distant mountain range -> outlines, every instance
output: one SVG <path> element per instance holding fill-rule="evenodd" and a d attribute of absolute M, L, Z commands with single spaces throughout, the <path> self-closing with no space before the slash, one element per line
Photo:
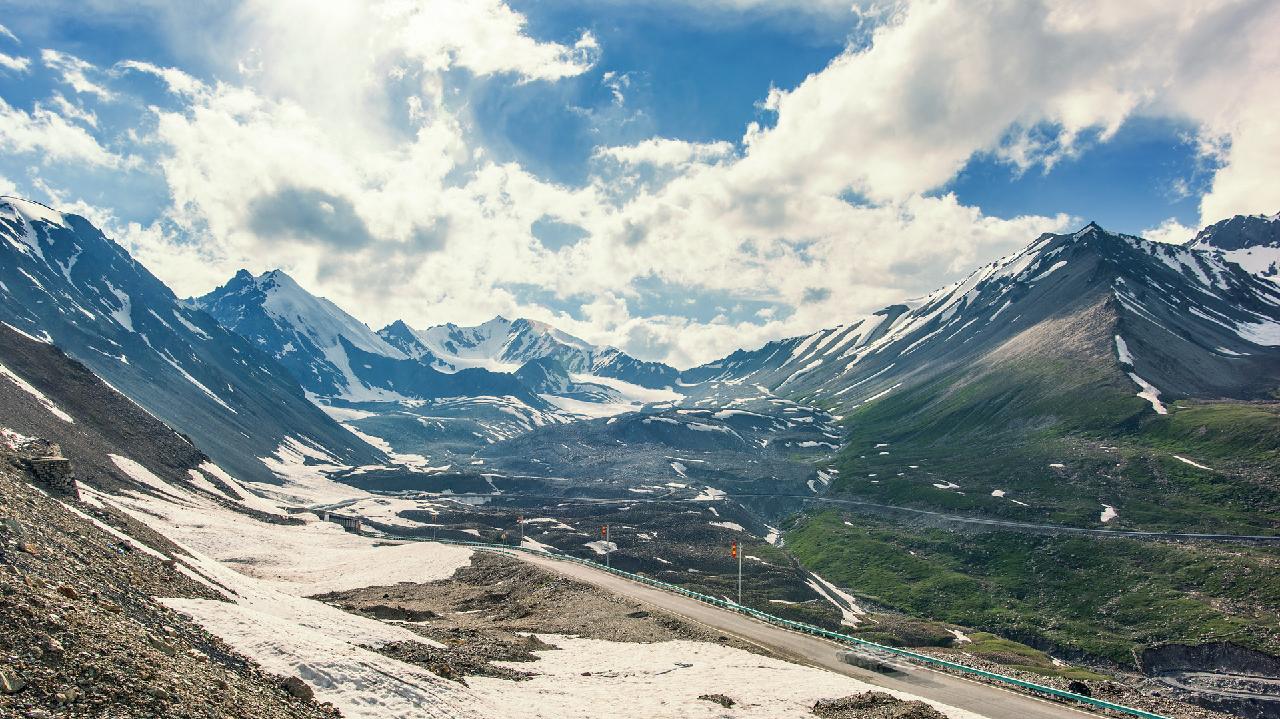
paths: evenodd
<path fill-rule="evenodd" d="M 84 218 L 55 211 L 37 203 L 3 196 L 0 200 L 0 320 L 17 330 L 52 343 L 173 428 L 185 434 L 218 463 L 244 479 L 275 481 L 275 477 L 259 458 L 272 457 L 288 438 L 316 447 L 347 463 L 362 464 L 385 461 L 384 454 L 342 428 L 309 401 L 293 377 L 272 357 L 207 314 L 181 304 L 172 291 Z"/>
<path fill-rule="evenodd" d="M 316 397 L 354 402 L 386 402 L 454 396 L 511 395 L 541 407 L 542 403 L 513 376 L 476 367 L 460 373 L 439 371 L 429 355 L 411 356 L 391 344 L 329 300 L 312 296 L 283 271 L 276 270 L 255 277 L 242 270 L 228 282 L 207 295 L 188 301 L 189 306 L 205 310 L 227 328 L 245 337 L 286 367 L 304 389 Z"/>
<path fill-rule="evenodd" d="M 964 280 L 916 301 L 891 306 L 834 328 L 765 344 L 683 372 L 584 341 L 543 322 L 499 317 L 473 327 L 445 324 L 418 330 L 399 320 L 376 332 L 328 300 L 314 296 L 281 270 L 254 276 L 243 270 L 208 295 L 183 301 L 84 219 L 11 197 L 0 202 L 0 320 L 26 334 L 52 342 L 198 445 L 218 463 L 248 479 L 272 478 L 263 461 L 291 441 L 310 445 L 349 466 L 465 459 L 535 452 L 529 441 L 613 448 L 611 472 L 630 462 L 616 447 L 658 445 L 730 454 L 738 445 L 754 452 L 844 449 L 821 480 L 810 491 L 856 492 L 883 499 L 932 502 L 900 467 L 885 479 L 875 444 L 916 444 L 920 453 L 1020 445 L 1034 435 L 1111 437 L 1147 425 L 1176 402 L 1258 402 L 1274 399 L 1280 384 L 1280 286 L 1276 285 L 1280 216 L 1239 216 L 1207 227 L 1186 247 L 1154 243 L 1088 225 L 1076 233 L 1042 236 L 1022 251 L 984 266 Z M 669 464 L 647 455 L 631 469 Z M 1022 513 L 1015 503 L 997 503 L 987 508 Z M 604 421 L 623 413 L 639 413 L 623 422 Z M 557 429 L 587 420 L 581 429 Z"/>
<path fill-rule="evenodd" d="M 669 400 L 680 396 L 663 388 L 675 383 L 679 372 L 664 364 L 639 361 L 614 348 L 595 346 L 539 321 L 498 317 L 474 328 L 444 325 L 416 331 L 401 320 L 375 332 L 330 301 L 310 294 L 282 270 L 274 270 L 255 277 L 243 270 L 209 294 L 187 301 L 189 308 L 203 310 L 282 364 L 315 402 L 352 431 L 388 451 L 437 460 L 464 454 L 541 426 L 634 410 L 655 399 Z"/>
<path fill-rule="evenodd" d="M 776 392 L 848 410 L 958 366 L 971 365 L 999 350 L 1014 353 L 1021 345 L 1009 343 L 1049 320 L 1087 316 L 1087 331 L 1101 340 L 1115 375 L 1137 391 L 1151 385 L 1165 398 L 1197 397 L 1250 399 L 1270 396 L 1280 384 L 1280 288 L 1228 261 L 1221 252 L 1164 244 L 1111 233 L 1092 223 L 1074 234 L 1044 235 L 1022 251 L 982 267 L 963 280 L 909 304 L 894 305 L 844 325 L 742 351 L 682 373 L 684 382 L 732 381 L 736 387 L 760 384 Z M 1214 247 L 1215 234 L 1207 230 L 1196 241 L 1200 247 Z"/>
<path fill-rule="evenodd" d="M 499 317 L 472 328 L 448 324 L 415 331 L 401 320 L 375 332 L 328 300 L 311 295 L 283 271 L 274 270 L 255 277 L 243 269 L 225 285 L 187 304 L 207 311 L 226 327 L 246 337 L 286 366 L 309 393 L 356 403 L 459 396 L 512 395 L 537 403 L 515 375 L 529 362 L 558 364 L 557 374 L 587 375 L 619 380 L 645 388 L 669 387 L 677 381 L 678 371 L 661 363 L 639 361 L 612 347 L 598 347 L 541 322 Z M 609 402 L 617 399 L 617 392 L 601 391 L 594 401 Z M 540 392 L 557 389 L 545 382 L 538 382 Z M 568 396 L 583 394 L 575 389 Z"/>
<path fill-rule="evenodd" d="M 1280 283 L 1280 213 L 1268 216 L 1258 215 L 1239 215 L 1213 224 L 1201 231 L 1187 246 L 1193 249 L 1220 253 L 1225 259 L 1240 265 L 1245 270 Z"/>
<path fill-rule="evenodd" d="M 598 347 L 544 323 L 526 319 L 509 320 L 499 316 L 478 326 L 461 327 L 451 323 L 415 331 L 400 320 L 377 333 L 389 343 L 415 358 L 430 357 L 437 366 L 450 371 L 466 367 L 480 367 L 511 372 L 530 360 L 552 359 L 570 373 L 612 378 L 648 388 L 665 388 L 676 383 L 679 373 L 675 368 L 661 363 L 638 360 L 612 347 Z"/>
<path fill-rule="evenodd" d="M 1247 250 L 1235 227 L 1274 228 L 1277 220 L 1236 220 L 1206 230 L 1192 247 L 1155 243 L 1089 225 L 1074 234 L 1043 235 L 1023 251 L 981 268 L 962 281 L 909 304 L 893 306 L 842 326 L 768 344 L 683 373 L 694 400 L 720 404 L 765 391 L 825 409 L 843 419 L 845 448 L 830 466 L 841 471 L 828 491 L 884 504 L 972 512 L 1026 521 L 1204 530 L 1275 528 L 1280 491 L 1264 479 L 1280 469 L 1276 399 L 1280 397 L 1280 286 L 1227 260 L 1227 253 Z"/>

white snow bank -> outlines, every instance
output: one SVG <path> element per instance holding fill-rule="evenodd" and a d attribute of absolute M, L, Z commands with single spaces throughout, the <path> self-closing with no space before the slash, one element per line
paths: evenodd
<path fill-rule="evenodd" d="M 590 419 L 611 417 L 638 410 L 644 405 L 619 402 L 595 402 L 582 400 L 551 394 L 539 394 L 540 397 L 562 411 Z"/>
<path fill-rule="evenodd" d="M 683 399 L 684 395 L 669 388 L 659 389 L 647 388 L 619 379 L 591 374 L 570 374 L 570 379 L 576 383 L 589 383 L 603 385 L 620 393 L 627 404 L 640 405 L 654 403 L 675 402 Z"/>
<path fill-rule="evenodd" d="M 129 458 L 114 454 L 107 455 L 117 467 L 129 477 L 140 484 L 162 493 L 174 496 L 180 496 L 185 493 L 158 477 L 143 465 Z"/>
<path fill-rule="evenodd" d="M 335 406 L 327 403 L 316 395 L 308 393 L 308 399 L 310 400 L 333 419 L 339 422 L 346 422 L 363 419 L 370 417 L 377 416 L 376 413 L 359 409 Z"/>
<path fill-rule="evenodd" d="M 741 525 L 737 523 L 725 521 L 726 522 L 708 522 L 709 525 L 739 532 L 746 532 L 745 528 Z"/>
<path fill-rule="evenodd" d="M 538 652 L 539 662 L 506 664 L 512 668 L 536 673 L 532 680 L 515 682 L 486 677 L 467 677 L 472 691 L 499 707 L 493 716 L 516 716 L 543 719 L 635 719 L 733 716 L 748 719 L 812 719 L 811 707 L 819 698 L 833 698 L 880 688 L 843 675 L 708 643 L 676 641 L 645 644 L 621 643 L 571 637 L 539 635 L 560 649 Z M 731 712 L 696 697 L 711 693 L 723 693 L 738 701 Z M 953 719 L 979 719 L 978 715 L 942 704 L 928 702 Z M 902 699 L 920 699 L 902 692 L 889 691 Z"/>
<path fill-rule="evenodd" d="M 547 517 L 540 517 L 525 520 L 525 524 L 545 524 L 549 525 L 548 529 L 558 529 L 568 531 L 574 531 L 574 527 L 567 524 L 558 519 Z"/>
<path fill-rule="evenodd" d="M 1167 409 L 1159 399 L 1160 393 L 1158 389 L 1134 373 L 1131 372 L 1127 375 L 1140 387 L 1141 391 L 1137 393 L 1137 396 L 1149 401 L 1156 412 L 1162 415 L 1167 414 Z"/>
<path fill-rule="evenodd" d="M 333 457 L 298 438 L 286 436 L 272 457 L 258 457 L 281 481 L 282 485 L 255 484 L 256 491 L 274 501 L 294 505 L 331 504 L 354 498 L 374 496 L 367 492 L 329 479 L 327 474 L 336 471 L 350 469 Z"/>
<path fill-rule="evenodd" d="M 74 505 L 64 501 L 58 500 L 66 509 L 88 521 L 109 534 L 150 556 L 167 562 L 171 558 L 128 534 L 84 512 Z M 82 486 L 80 490 L 82 499 L 87 504 L 95 506 L 101 506 L 101 500 L 91 488 Z"/>
<path fill-rule="evenodd" d="M 415 511 L 428 513 L 434 516 L 438 514 L 441 506 L 438 502 L 425 498 L 386 496 L 377 495 L 332 507 L 333 510 L 345 514 L 354 514 L 382 525 L 404 529 L 413 529 L 428 526 L 428 522 L 409 519 L 402 516 L 404 512 Z"/>
<path fill-rule="evenodd" d="M 810 573 L 811 578 L 806 580 L 806 584 L 824 599 L 837 608 L 842 614 L 841 625 L 856 626 L 861 622 L 860 616 L 866 613 L 857 603 L 852 595 L 840 589 L 815 573 Z"/>
<path fill-rule="evenodd" d="M 1262 346 L 1275 346 L 1280 345 L 1280 323 L 1269 320 L 1265 320 L 1257 323 L 1244 322 L 1237 324 L 1237 333 L 1244 339 L 1254 344 Z"/>
<path fill-rule="evenodd" d="M 1196 462 L 1190 459 L 1177 455 L 1172 455 L 1173 458 L 1184 463 L 1197 468 L 1208 471 L 1214 471 L 1212 468 Z"/>
<path fill-rule="evenodd" d="M 1015 504 L 1026 507 L 1028 504 L 1008 496 L 1006 490 L 1000 489 L 996 489 L 991 492 L 991 496 L 999 498 L 1003 498 Z"/>
<path fill-rule="evenodd" d="M 693 501 L 715 501 L 723 499 L 727 496 L 724 491 L 710 487 L 706 487 L 700 494 L 693 498 Z"/>
<path fill-rule="evenodd" d="M 230 603 L 208 600 L 170 598 L 161 600 L 166 605 L 193 618 L 198 623 L 262 665 L 267 671 L 303 678 L 316 692 L 317 700 L 332 702 L 349 719 L 407 719 L 423 716 L 422 707 L 429 707 L 445 716 L 468 717 L 486 716 L 476 697 L 469 690 L 417 667 L 395 660 L 359 646 L 397 640 L 431 642 L 425 638 L 389 624 L 362 618 L 311 600 L 296 600 L 317 610 L 313 616 L 283 615 L 271 603 L 247 602 Z"/>
<path fill-rule="evenodd" d="M 1103 504 L 1103 509 L 1100 515 L 1100 522 L 1107 523 L 1118 517 L 1118 513 L 1113 506 Z"/>
<path fill-rule="evenodd" d="M 521 546 L 524 548 L 551 553 L 556 551 L 554 547 L 537 541 L 528 537 L 524 537 L 521 542 Z"/>
<path fill-rule="evenodd" d="M 381 451 L 395 463 L 404 465 L 408 469 L 412 471 L 430 471 L 434 468 L 427 467 L 429 461 L 427 457 L 416 453 L 402 453 L 395 451 L 391 444 L 383 438 L 364 432 L 348 422 L 340 422 L 341 426 L 363 441 Z"/>
<path fill-rule="evenodd" d="M 105 498 L 175 542 L 234 568 L 239 574 L 260 580 L 275 590 L 298 597 L 405 581 L 424 582 L 447 578 L 470 561 L 471 551 L 465 548 L 418 542 L 392 543 L 346 532 L 336 523 L 324 522 L 309 513 L 296 515 L 307 523 L 300 526 L 269 524 L 229 510 L 213 500 L 167 483 L 127 457 L 112 456 L 113 461 L 134 479 L 166 494 L 165 498 L 133 493 Z"/>
<path fill-rule="evenodd" d="M 1029 282 L 1036 282 L 1043 279 L 1057 270 L 1067 265 L 1067 261 L 1063 260 L 1057 261 L 1050 267 L 1028 281 Z"/>
<path fill-rule="evenodd" d="M 612 552 L 617 551 L 618 547 L 616 543 L 612 542 L 607 542 L 603 540 L 597 540 L 591 542 L 585 543 L 585 546 L 593 550 L 598 555 L 604 555 Z"/>
<path fill-rule="evenodd" d="M 1121 363 L 1133 366 L 1134 362 L 1133 357 L 1129 350 L 1125 341 L 1118 333 L 1114 338 L 1118 358 Z"/>
<path fill-rule="evenodd" d="M 345 532 L 337 525 L 301 515 L 308 522 L 301 526 L 268 524 L 228 510 L 212 499 L 168 483 L 129 458 L 113 456 L 113 461 L 137 480 L 165 492 L 165 498 L 131 492 L 115 496 L 93 492 L 94 502 L 110 503 L 174 541 L 190 556 L 181 557 L 183 573 L 212 587 L 230 591 L 229 602 L 186 599 L 161 599 L 165 604 L 189 616 L 273 672 L 298 675 L 312 685 L 321 701 L 332 701 L 346 716 L 358 719 L 421 717 L 421 706 L 439 707 L 453 716 L 475 716 L 476 700 L 466 689 L 424 671 L 361 648 L 396 641 L 433 642 L 403 628 L 339 610 L 304 596 L 407 581 L 422 582 L 445 578 L 470 561 L 470 549 L 427 543 L 393 544 Z"/>

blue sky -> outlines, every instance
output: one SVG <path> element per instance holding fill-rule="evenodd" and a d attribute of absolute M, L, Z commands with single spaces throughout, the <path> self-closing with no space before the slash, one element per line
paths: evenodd
<path fill-rule="evenodd" d="M 601 41 L 600 59 L 591 72 L 554 87 L 493 82 L 476 102 L 476 115 L 486 138 L 509 148 L 512 157 L 560 182 L 580 183 L 586 178 L 592 149 L 601 144 L 629 144 L 656 136 L 699 142 L 738 141 L 751 121 L 769 122 L 769 114 L 758 107 L 771 87 L 792 87 L 842 53 L 856 20 L 849 14 L 815 32 L 816 23 L 780 22 L 777 14 L 749 13 L 720 22 L 696 15 L 681 16 L 661 7 L 585 2 L 519 2 L 511 4 L 528 17 L 530 33 L 547 38 L 571 38 L 586 27 Z M 624 78 L 625 109 L 609 115 L 613 97 L 606 75 Z M 595 121 L 582 115 L 580 108 L 596 109 Z"/>
<path fill-rule="evenodd" d="M 604 47 L 594 71 L 553 87 L 492 82 L 474 99 L 477 120 L 490 147 L 555 181 L 577 184 L 588 176 L 592 149 L 601 144 L 630 144 L 656 135 L 697 142 L 739 141 L 748 122 L 770 123 L 773 115 L 758 107 L 771 87 L 790 88 L 822 69 L 858 35 L 856 17 L 849 13 L 830 22 L 783 22 L 776 13 L 750 12 L 720 24 L 701 16 L 674 17 L 666 8 L 579 2 L 528 2 L 511 3 L 528 17 L 530 32 L 542 38 L 565 39 L 588 27 Z M 1198 222 L 1198 201 L 1209 177 L 1193 140 L 1194 128 L 1162 118 L 1133 117 L 1107 142 L 1091 142 L 1089 147 L 1049 169 L 1022 171 L 988 153 L 977 153 L 954 180 L 938 190 L 955 192 L 961 201 L 1000 217 L 1065 212 L 1122 232 L 1139 233 L 1172 217 L 1188 226 Z M 626 122 L 615 117 L 595 122 L 575 110 L 588 107 L 602 114 L 612 100 L 605 73 L 628 76 Z"/>
<path fill-rule="evenodd" d="M 242 266 L 258 273 L 279 266 L 375 327 L 401 317 L 414 326 L 526 315 L 643 356 L 687 365 L 781 336 L 810 331 L 934 289 L 1048 231 L 1065 231 L 1092 219 L 1111 229 L 1175 242 L 1223 215 L 1280 210 L 1274 181 L 1280 138 L 1274 126 L 1280 58 L 1263 29 L 1280 16 L 1274 2 L 1213 0 L 1200 7 L 996 2 L 980 9 L 931 0 L 856 7 L 835 1 L 689 0 L 336 0 L 317 14 L 300 0 L 236 0 L 185 7 L 149 0 L 38 3 L 0 0 L 0 188 L 90 216 L 182 295 L 206 292 Z"/>
<path fill-rule="evenodd" d="M 1212 161 L 1201 157 L 1193 140 L 1193 131 L 1183 123 L 1157 118 L 1135 117 L 1126 122 L 1108 142 L 1093 142 L 1077 156 L 1067 158 L 1049 169 L 1021 170 L 987 153 L 976 154 L 943 190 L 954 192 L 963 203 L 982 207 L 986 213 L 1006 217 L 1023 213 L 1045 214 L 1063 211 L 1073 216 L 1093 220 L 1114 231 L 1138 234 L 1172 217 L 1186 226 L 1198 223 L 1199 199 L 1208 189 Z"/>

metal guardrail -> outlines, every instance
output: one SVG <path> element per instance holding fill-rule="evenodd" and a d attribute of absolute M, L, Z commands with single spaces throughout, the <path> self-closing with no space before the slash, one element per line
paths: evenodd
<path fill-rule="evenodd" d="M 1165 716 L 992 672 L 901 648 L 877 643 L 804 623 L 786 619 L 727 600 L 700 593 L 672 584 L 612 567 L 590 560 L 534 549 L 492 543 L 457 540 L 408 537 L 395 538 L 472 547 L 512 556 L 518 551 L 579 564 L 627 578 L 633 581 L 694 599 L 701 602 L 749 616 L 761 621 L 790 630 L 817 636 L 839 643 L 883 651 L 915 661 L 971 675 L 1081 703 L 1097 708 L 1110 710 L 1145 719 L 1170 719 Z"/>

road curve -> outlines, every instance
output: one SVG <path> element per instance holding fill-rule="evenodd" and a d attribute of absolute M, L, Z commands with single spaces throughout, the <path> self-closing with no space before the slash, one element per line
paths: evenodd
<path fill-rule="evenodd" d="M 1212 533 L 1169 532 L 1107 529 L 1048 524 L 974 516 L 960 515 L 919 508 L 884 504 L 867 501 L 815 495 L 764 493 L 730 493 L 725 496 L 726 501 L 745 498 L 793 500 L 813 504 L 834 504 L 921 515 L 947 522 L 1013 529 L 1040 534 L 1070 534 L 1109 538 L 1249 543 L 1269 544 L 1280 543 L 1280 535 L 1244 535 Z M 455 499 L 471 497 L 490 499 L 501 497 L 508 499 L 551 500 L 558 502 L 605 505 L 665 502 L 695 502 L 687 496 L 676 496 L 676 492 L 670 491 L 665 495 L 646 497 L 598 498 L 555 495 L 475 493 L 465 493 L 446 495 Z M 341 508 L 346 502 L 316 507 L 323 509 Z"/>
<path fill-rule="evenodd" d="M 807 495 L 761 494 L 730 494 L 727 498 L 747 497 L 789 499 L 810 503 L 847 505 L 918 514 L 945 521 L 1024 530 L 1029 532 L 1051 534 L 1078 534 L 1098 537 L 1206 541 L 1248 542 L 1257 543 L 1280 543 L 1280 535 L 1247 535 L 1167 532 L 1132 530 L 1117 530 L 1046 524 L 951 514 L 918 508 L 882 504 L 866 501 Z"/>
<path fill-rule="evenodd" d="M 795 632 L 685 597 L 632 581 L 591 567 L 520 551 L 517 556 L 527 562 L 669 612 L 762 647 L 785 659 L 846 675 L 876 686 L 908 693 L 993 719 L 1079 719 L 1084 716 L 1098 716 L 1074 706 L 1046 700 L 913 664 L 906 673 L 885 675 L 848 665 L 839 660 L 838 653 L 843 647 L 825 639 Z"/>

